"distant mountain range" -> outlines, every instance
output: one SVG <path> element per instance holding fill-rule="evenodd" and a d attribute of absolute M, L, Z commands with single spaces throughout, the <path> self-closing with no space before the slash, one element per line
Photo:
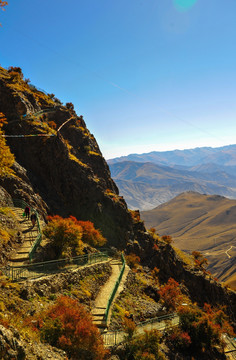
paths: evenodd
<path fill-rule="evenodd" d="M 145 154 L 133 154 L 123 157 L 112 159 L 108 161 L 112 176 L 119 188 L 121 194 L 125 199 L 131 209 L 149 210 L 171 199 L 177 195 L 185 191 L 195 191 L 204 194 L 216 194 L 232 198 L 236 198 L 236 145 L 223 146 L 225 147 L 215 148 L 206 147 L 187 150 L 178 150 L 163 152 L 153 152 Z"/>
<path fill-rule="evenodd" d="M 113 164 L 119 162 L 127 161 L 144 162 L 150 162 L 169 166 L 172 165 L 181 165 L 189 167 L 195 166 L 201 164 L 206 164 L 211 163 L 220 165 L 231 166 L 236 167 L 236 144 L 231 145 L 215 148 L 209 147 L 205 147 L 190 149 L 183 150 L 163 151 L 164 152 L 154 151 L 149 153 L 137 154 L 132 154 L 108 160 L 108 164 Z"/>
<path fill-rule="evenodd" d="M 152 210 L 141 212 L 141 217 L 144 221 L 147 228 L 155 227 L 160 236 L 165 235 L 171 235 L 174 240 L 174 246 L 190 253 L 194 250 L 201 251 L 207 258 L 209 262 L 209 269 L 220 281 L 225 281 L 236 290 L 236 200 L 231 200 L 221 196 L 215 195 L 204 195 L 193 192 L 187 192 L 179 195 L 166 203 L 159 206 Z"/>

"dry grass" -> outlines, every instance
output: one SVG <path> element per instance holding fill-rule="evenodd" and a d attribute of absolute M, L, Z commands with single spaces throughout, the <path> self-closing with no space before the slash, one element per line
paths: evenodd
<path fill-rule="evenodd" d="M 220 281 L 224 281 L 234 287 L 236 280 L 236 262 L 234 261 L 236 253 L 230 252 L 230 258 L 226 252 L 232 245 L 236 247 L 236 200 L 232 200 L 216 195 L 203 195 L 191 192 L 187 192 L 180 195 L 168 202 L 150 211 L 141 212 L 141 215 L 144 220 L 147 227 L 155 227 L 156 231 L 161 235 L 171 235 L 174 239 L 175 248 L 190 252 L 196 250 L 201 252 L 208 260 L 209 266 L 208 268 L 215 278 L 219 278 Z"/>
<path fill-rule="evenodd" d="M 48 105 L 54 105 L 54 101 L 48 95 L 43 92 L 33 88 L 29 86 L 27 82 L 22 78 L 18 72 L 12 71 L 8 73 L 5 69 L 1 68 L 1 77 L 5 79 L 7 83 L 7 87 L 13 90 L 16 94 L 17 96 L 17 92 L 20 92 L 22 97 L 29 95 L 33 95 L 39 104 L 43 106 Z"/>
<path fill-rule="evenodd" d="M 101 156 L 100 154 L 94 151 L 90 150 L 89 153 L 90 155 Z"/>
<path fill-rule="evenodd" d="M 194 262 L 192 257 L 185 252 L 176 247 L 172 246 L 175 251 L 177 255 L 184 263 L 186 265 L 190 267 L 194 266 Z"/>

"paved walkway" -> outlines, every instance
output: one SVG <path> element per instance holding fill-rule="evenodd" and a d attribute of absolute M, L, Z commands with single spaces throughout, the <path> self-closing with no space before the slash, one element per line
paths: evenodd
<path fill-rule="evenodd" d="M 12 266 L 19 266 L 23 265 L 28 262 L 29 262 L 29 253 L 32 246 L 38 235 L 38 231 L 37 224 L 36 224 L 33 229 L 31 221 L 26 219 L 22 216 L 24 211 L 22 208 L 12 207 L 12 210 L 16 216 L 17 221 L 18 220 L 20 227 L 21 234 L 20 235 L 19 242 L 19 246 L 12 255 L 9 261 L 9 265 Z M 40 227 L 44 226 L 44 222 L 40 220 Z"/>
<path fill-rule="evenodd" d="M 228 334 L 223 334 L 223 340 L 225 341 L 226 345 L 225 349 L 224 350 L 226 357 L 229 360 L 235 360 L 236 358 L 236 338 L 232 338 L 227 335 Z"/>
<path fill-rule="evenodd" d="M 120 274 L 120 269 L 121 271 L 122 264 L 121 260 L 112 259 L 110 263 L 112 268 L 112 273 L 108 280 L 104 285 L 100 291 L 95 301 L 94 308 L 92 309 L 93 323 L 100 328 L 105 328 L 109 325 L 110 319 L 111 310 L 110 308 L 107 324 L 105 322 L 105 313 L 108 302 L 109 299 L 116 282 Z M 113 304 L 115 299 L 119 294 L 122 290 L 129 270 L 129 267 L 126 265 L 124 273 L 120 284 L 116 293 L 116 295 L 113 301 Z"/>

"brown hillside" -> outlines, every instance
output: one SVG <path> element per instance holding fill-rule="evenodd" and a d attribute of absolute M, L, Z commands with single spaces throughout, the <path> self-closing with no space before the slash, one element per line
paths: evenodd
<path fill-rule="evenodd" d="M 226 281 L 231 286 L 236 288 L 236 277 L 235 273 L 236 267 L 236 205 L 236 200 L 232 200 L 216 195 L 204 195 L 193 192 L 185 192 L 170 201 L 152 210 L 142 212 L 141 216 L 144 221 L 147 228 L 154 227 L 160 235 L 171 235 L 174 240 L 174 244 L 182 250 L 189 252 L 195 250 L 199 250 L 208 258 L 209 264 L 209 270 L 218 278 L 222 281 Z"/>

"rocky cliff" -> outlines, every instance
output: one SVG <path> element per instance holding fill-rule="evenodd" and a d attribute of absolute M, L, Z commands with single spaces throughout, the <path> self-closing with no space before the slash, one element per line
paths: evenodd
<path fill-rule="evenodd" d="M 14 168 L 16 176 L 6 178 L 0 183 L 9 193 L 13 197 L 22 198 L 28 201 L 42 213 L 57 214 L 64 216 L 74 215 L 79 219 L 92 221 L 96 227 L 100 228 L 103 234 L 108 240 L 108 245 L 114 245 L 118 247 L 123 247 L 128 239 L 134 237 L 132 230 L 132 219 L 125 202 L 119 195 L 117 187 L 111 178 L 109 169 L 102 155 L 94 136 L 88 130 L 82 116 L 77 116 L 72 105 L 62 106 L 58 100 L 38 90 L 24 81 L 20 68 L 13 68 L 8 71 L 0 67 L 0 112 L 4 113 L 8 121 L 4 131 L 8 135 L 20 135 L 20 137 L 8 137 L 7 142 L 15 156 L 17 163 Z M 57 130 L 65 123 L 59 132 Z"/>

